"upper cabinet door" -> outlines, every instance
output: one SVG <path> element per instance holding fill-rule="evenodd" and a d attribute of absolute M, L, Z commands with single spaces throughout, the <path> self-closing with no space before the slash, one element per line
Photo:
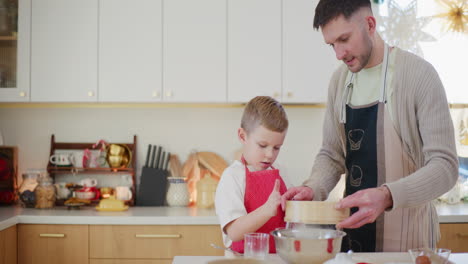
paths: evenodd
<path fill-rule="evenodd" d="M 97 54 L 98 42 L 97 38 L 98 30 L 98 0 L 41 0 L 32 2 L 31 57 L 31 101 L 42 102 L 88 102 L 97 101 Z"/>
<path fill-rule="evenodd" d="M 9 1 L 2 1 L 0 4 L 0 102 L 22 102 L 29 101 L 30 97 L 30 83 L 29 79 L 30 67 L 30 33 L 31 19 L 30 15 L 31 9 L 31 0 L 13 0 Z"/>
<path fill-rule="evenodd" d="M 162 0 L 100 0 L 99 23 L 99 101 L 106 102 L 152 102 L 161 100 L 162 82 Z"/>
<path fill-rule="evenodd" d="M 314 11 L 319 0 L 290 0 L 283 2 L 283 66 L 283 85 L 282 102 L 293 103 L 321 103 L 326 102 L 327 98 L 328 85 L 333 72 L 337 68 L 339 63 L 336 59 L 332 48 L 325 44 L 321 32 L 313 29 Z"/>
<path fill-rule="evenodd" d="M 226 102 L 226 1 L 216 0 L 171 0 L 164 1 L 163 10 L 164 15 L 163 30 L 163 37 L 164 41 L 163 48 L 163 100 L 170 102 Z"/>
<path fill-rule="evenodd" d="M 228 102 L 247 102 L 253 97 L 259 95 L 266 95 L 273 96 L 279 99 L 281 92 L 281 22 L 281 0 L 228 0 Z"/>

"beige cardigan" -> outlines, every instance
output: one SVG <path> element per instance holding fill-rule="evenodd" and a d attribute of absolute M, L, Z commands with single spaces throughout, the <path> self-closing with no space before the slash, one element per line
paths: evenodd
<path fill-rule="evenodd" d="M 386 183 L 392 193 L 393 201 L 393 209 L 419 206 L 429 202 L 445 193 L 453 187 L 458 177 L 458 162 L 455 145 L 453 126 L 443 86 L 435 69 L 426 61 L 408 52 L 395 48 L 396 53 L 394 73 L 392 83 L 392 117 L 395 128 L 403 143 L 404 149 L 412 158 L 417 168 L 416 172 L 395 182 Z M 333 75 L 329 85 L 328 100 L 323 128 L 323 143 L 313 165 L 311 176 L 302 184 L 311 187 L 314 191 L 314 200 L 325 200 L 340 178 L 345 172 L 345 137 L 343 124 L 339 124 L 339 118 L 345 81 L 348 71 L 346 66 L 342 65 Z"/>

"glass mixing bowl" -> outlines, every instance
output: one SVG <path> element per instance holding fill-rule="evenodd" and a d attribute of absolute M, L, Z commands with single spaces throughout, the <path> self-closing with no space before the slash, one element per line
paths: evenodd
<path fill-rule="evenodd" d="M 278 229 L 271 232 L 275 241 L 276 252 L 282 259 L 288 263 L 305 264 L 321 264 L 326 261 L 335 257 L 336 254 L 340 251 L 342 239 L 346 234 L 345 232 L 337 230 L 312 228 L 303 228 L 299 229 Z"/>

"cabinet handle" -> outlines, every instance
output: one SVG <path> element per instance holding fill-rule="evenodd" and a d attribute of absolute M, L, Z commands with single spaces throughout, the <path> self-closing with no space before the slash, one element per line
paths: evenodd
<path fill-rule="evenodd" d="M 273 95 L 274 98 L 279 98 L 279 94 L 280 96 L 279 92 L 274 92 Z"/>
<path fill-rule="evenodd" d="M 94 92 L 93 91 L 89 91 L 88 94 L 89 97 L 93 97 L 94 96 Z"/>
<path fill-rule="evenodd" d="M 172 97 L 173 95 L 174 94 L 170 91 L 167 91 L 166 93 L 166 97 Z"/>
<path fill-rule="evenodd" d="M 293 97 L 293 93 L 292 92 L 288 92 L 287 95 L 288 99 L 289 98 Z"/>
<path fill-rule="evenodd" d="M 457 238 L 468 238 L 468 234 L 458 233 L 456 233 Z"/>
<path fill-rule="evenodd" d="M 64 238 L 65 236 L 65 234 L 39 234 L 39 237 L 43 237 L 54 238 Z"/>
<path fill-rule="evenodd" d="M 180 234 L 135 234 L 135 237 L 138 238 L 180 238 L 183 236 Z"/>
<path fill-rule="evenodd" d="M 21 97 L 25 97 L 26 95 L 27 94 L 23 91 L 19 93 L 20 98 Z"/>
<path fill-rule="evenodd" d="M 155 91 L 152 93 L 152 97 L 159 98 L 160 96 L 159 92 Z"/>

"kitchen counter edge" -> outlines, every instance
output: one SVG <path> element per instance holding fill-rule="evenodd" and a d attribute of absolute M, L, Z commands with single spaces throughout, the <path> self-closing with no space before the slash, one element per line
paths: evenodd
<path fill-rule="evenodd" d="M 218 225 L 219 222 L 214 209 L 201 209 L 193 207 L 130 207 L 127 211 L 117 212 L 100 212 L 91 207 L 85 207 L 79 210 L 67 210 L 66 207 L 58 207 L 51 209 L 45 209 L 23 208 L 16 206 L 10 207 L 0 207 L 0 231 L 17 224 L 67 224 L 102 225 Z M 438 203 L 436 205 L 440 223 L 468 223 L 468 203 L 461 203 L 453 205 Z"/>
<path fill-rule="evenodd" d="M 17 224 L 61 224 L 100 225 L 218 225 L 219 222 L 215 213 L 214 209 L 202 209 L 191 207 L 130 207 L 127 211 L 111 212 L 96 211 L 93 207 L 85 207 L 79 210 L 69 210 L 65 207 L 58 207 L 51 209 L 45 209 L 23 208 L 14 206 L 12 207 L 0 207 L 0 231 Z"/>

